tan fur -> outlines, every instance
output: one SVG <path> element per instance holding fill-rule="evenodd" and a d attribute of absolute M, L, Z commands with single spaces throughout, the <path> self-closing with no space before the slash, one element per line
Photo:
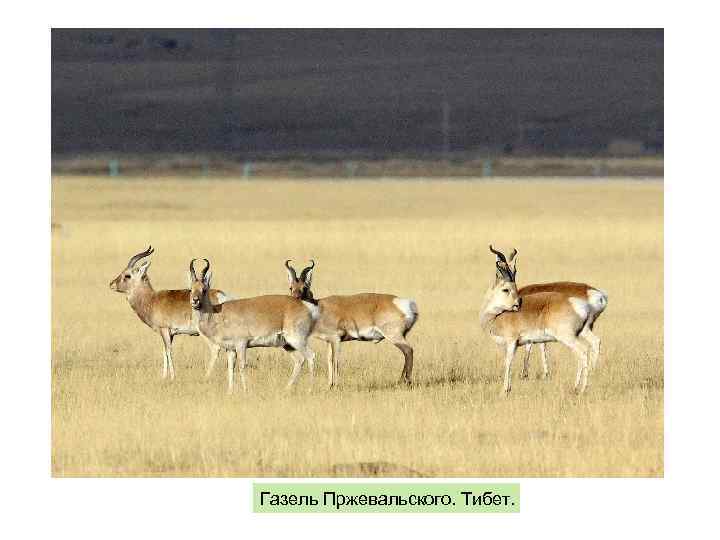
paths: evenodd
<path fill-rule="evenodd" d="M 561 281 L 527 285 L 518 290 L 520 297 L 541 292 L 553 292 L 565 294 L 568 298 L 573 297 L 581 299 L 588 299 L 591 291 L 601 292 L 596 288 L 584 283 Z M 590 343 L 592 351 L 590 362 L 590 368 L 595 369 L 599 361 L 601 339 L 592 332 L 595 322 L 604 310 L 605 306 L 599 306 L 591 304 L 594 312 L 581 332 L 583 338 Z M 528 379 L 530 356 L 533 344 L 526 343 L 526 352 L 520 377 Z M 543 378 L 549 378 L 548 355 L 545 343 L 539 343 L 542 357 Z"/>
<path fill-rule="evenodd" d="M 401 381 L 408 384 L 412 382 L 413 359 L 414 351 L 405 338 L 416 322 L 418 317 L 417 307 L 414 301 L 388 294 L 366 293 L 351 295 L 337 295 L 315 300 L 311 291 L 312 270 L 308 268 L 302 272 L 300 278 L 296 277 L 295 272 L 289 267 L 288 275 L 291 295 L 317 304 L 320 311 L 319 318 L 315 325 L 312 337 L 328 342 L 328 382 L 331 387 L 338 383 L 339 375 L 339 351 L 341 342 L 357 340 L 378 343 L 384 339 L 388 339 L 403 353 L 405 362 L 401 376 Z M 404 305 L 406 312 L 399 307 Z"/>
<path fill-rule="evenodd" d="M 405 330 L 405 317 L 403 313 L 393 302 L 398 296 L 386 294 L 363 293 L 352 295 L 342 296 L 336 295 L 323 298 L 319 302 L 321 315 L 313 334 L 315 336 L 338 336 L 342 342 L 357 339 L 352 336 L 367 328 L 379 328 L 393 334 L 403 334 Z"/>
<path fill-rule="evenodd" d="M 592 345 L 594 352 L 599 353 L 599 340 L 591 331 L 594 321 L 607 305 L 607 295 L 600 290 L 581 283 L 563 282 L 530 285 L 519 289 L 520 309 L 508 310 L 507 305 L 498 291 L 505 290 L 510 283 L 514 284 L 516 271 L 507 272 L 508 258 L 490 246 L 491 251 L 497 256 L 496 269 L 496 282 L 485 295 L 487 300 L 481 318 L 494 340 L 505 347 L 505 371 L 503 393 L 511 390 L 511 365 L 517 346 L 535 343 L 561 342 L 573 351 L 578 358 L 578 368 L 575 387 L 578 392 L 583 392 L 587 386 L 588 366 L 588 344 Z M 513 251 L 510 261 L 517 252 Z M 598 359 L 595 354 L 593 363 Z"/>
<path fill-rule="evenodd" d="M 517 311 L 506 311 L 494 318 L 490 325 L 490 331 L 491 335 L 507 340 L 516 340 L 518 345 L 524 345 L 540 333 L 546 330 L 556 332 L 561 329 L 575 335 L 581 331 L 585 321 L 577 315 L 568 301 L 566 294 L 554 292 L 538 292 L 538 293 L 522 296 L 521 308 Z M 555 341 L 551 337 L 548 341 Z"/>
<path fill-rule="evenodd" d="M 295 363 L 287 388 L 292 388 L 298 377 L 305 359 L 311 366 L 311 373 L 314 362 L 314 354 L 307 345 L 308 338 L 313 329 L 318 308 L 293 297 L 281 295 L 269 295 L 228 301 L 219 305 L 213 305 L 208 295 L 210 276 L 206 268 L 199 278 L 194 278 L 187 304 L 193 308 L 193 315 L 200 333 L 206 339 L 211 351 L 211 355 L 216 357 L 221 349 L 228 351 L 228 393 L 234 390 L 234 365 L 236 357 L 238 357 L 243 390 L 247 390 L 245 375 L 247 349 L 255 347 L 281 347 L 293 352 Z"/>
<path fill-rule="evenodd" d="M 589 285 L 582 283 L 563 281 L 556 282 L 533 284 L 524 286 L 518 290 L 520 296 L 532 294 L 539 292 L 560 292 L 570 295 L 585 296 L 592 287 Z"/>
<path fill-rule="evenodd" d="M 129 302 L 138 316 L 144 323 L 157 332 L 162 328 L 167 328 L 172 330 L 173 335 L 183 334 L 187 335 L 198 336 L 197 324 L 192 320 L 192 310 L 189 303 L 190 295 L 190 289 L 154 291 L 148 282 L 148 289 L 139 290 L 128 296 Z M 223 291 L 212 289 L 210 293 L 211 302 L 215 304 L 219 303 L 218 295 L 225 295 Z"/>
<path fill-rule="evenodd" d="M 285 332 L 293 332 L 297 329 L 310 331 L 313 325 L 311 314 L 303 303 L 289 296 L 277 295 L 262 296 L 228 301 L 220 305 L 213 306 L 207 317 L 200 316 L 198 327 L 206 338 L 212 332 L 211 340 L 217 343 L 232 342 L 239 338 L 251 339 L 266 336 L 271 336 Z M 188 294 L 188 307 L 190 306 Z"/>
<path fill-rule="evenodd" d="M 154 291 L 146 272 L 150 262 L 144 264 L 128 266 L 114 279 L 110 283 L 110 289 L 125 294 L 130 305 L 142 322 L 159 334 L 163 340 L 164 354 L 162 377 L 174 379 L 175 375 L 174 366 L 172 360 L 172 343 L 176 335 L 199 336 L 197 325 L 193 322 L 192 313 L 189 303 L 190 289 Z M 219 303 L 219 297 L 226 297 L 225 293 L 219 290 L 211 290 L 210 295 L 212 303 Z M 210 362 L 215 362 L 211 357 Z"/>

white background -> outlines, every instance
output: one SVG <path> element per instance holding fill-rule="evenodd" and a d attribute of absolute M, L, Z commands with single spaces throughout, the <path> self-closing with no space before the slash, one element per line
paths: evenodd
<path fill-rule="evenodd" d="M 429 4 L 367 0 L 360 2 L 171 2 L 147 1 L 96 2 L 4 3 L 0 47 L 3 71 L 0 129 L 2 155 L 2 244 L 5 263 L 0 288 L 2 340 L 0 462 L 0 533 L 2 537 L 107 538 L 258 536 L 381 538 L 393 533 L 405 537 L 480 536 L 576 538 L 693 536 L 717 531 L 713 485 L 717 480 L 718 311 L 715 284 L 718 265 L 718 150 L 717 17 L 708 9 L 681 1 L 666 9 L 660 2 L 578 1 L 441 2 Z M 666 450 L 665 479 L 521 479 L 521 515 L 251 515 L 251 479 L 50 479 L 50 27 L 665 27 L 666 80 L 665 235 Z"/>

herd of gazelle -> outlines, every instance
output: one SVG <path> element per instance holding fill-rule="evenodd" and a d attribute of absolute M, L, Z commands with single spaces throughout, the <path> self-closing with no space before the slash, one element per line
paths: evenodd
<path fill-rule="evenodd" d="M 233 392 L 235 364 L 239 366 L 241 385 L 247 391 L 245 373 L 247 348 L 276 347 L 285 349 L 293 356 L 294 365 L 287 387 L 292 388 L 307 360 L 310 373 L 314 377 L 315 355 L 308 343 L 311 337 L 327 342 L 328 383 L 331 387 L 339 384 L 340 342 L 353 340 L 378 342 L 387 339 L 403 353 L 405 359 L 400 382 L 412 384 L 413 348 L 405 338 L 417 321 L 419 312 L 415 300 L 387 294 L 366 293 L 351 295 L 338 295 L 315 299 L 311 290 L 314 261 L 298 275 L 289 260 L 285 262 L 290 295 L 269 295 L 237 299 L 211 286 L 210 262 L 203 258 L 204 267 L 197 273 L 194 259 L 189 263 L 189 289 L 154 291 L 147 274 L 150 261 L 145 259 L 155 251 L 150 248 L 131 257 L 125 268 L 110 284 L 111 289 L 125 294 L 129 303 L 140 319 L 162 337 L 164 349 L 162 378 L 175 377 L 172 355 L 173 337 L 180 334 L 204 337 L 211 351 L 205 375 L 209 377 L 221 350 L 227 353 L 228 392 Z M 545 343 L 561 342 L 577 356 L 578 362 L 575 390 L 580 393 L 586 388 L 589 369 L 597 367 L 601 340 L 592 332 L 594 323 L 607 306 L 607 293 L 584 283 L 558 282 L 528 285 L 518 289 L 516 283 L 517 249 L 508 256 L 490 246 L 490 251 L 496 256 L 495 280 L 486 293 L 480 317 L 482 326 L 505 351 L 503 394 L 511 391 L 511 367 L 517 348 L 524 345 L 527 349 L 521 377 L 526 377 L 532 344 L 540 344 L 544 378 L 549 376 Z"/>

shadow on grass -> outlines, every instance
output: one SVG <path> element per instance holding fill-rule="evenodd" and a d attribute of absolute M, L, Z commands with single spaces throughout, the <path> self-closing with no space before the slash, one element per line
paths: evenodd
<path fill-rule="evenodd" d="M 477 376 L 471 375 L 459 368 L 452 368 L 444 373 L 434 374 L 420 380 L 415 380 L 410 386 L 400 381 L 391 381 L 373 382 L 366 386 L 354 388 L 357 390 L 366 391 L 377 391 L 394 390 L 406 388 L 407 389 L 430 388 L 446 386 L 486 384 L 497 384 L 498 380 L 497 377 Z"/>
<path fill-rule="evenodd" d="M 347 477 L 400 477 L 404 478 L 411 477 L 425 477 L 421 472 L 399 464 L 383 461 L 374 461 L 370 462 L 361 462 L 337 464 L 332 466 L 330 472 L 332 476 Z"/>

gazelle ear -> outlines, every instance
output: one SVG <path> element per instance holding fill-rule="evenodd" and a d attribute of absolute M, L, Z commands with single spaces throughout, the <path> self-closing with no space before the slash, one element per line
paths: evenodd
<path fill-rule="evenodd" d="M 209 289 L 212 276 L 212 270 L 211 272 L 210 270 L 206 272 L 203 278 L 203 281 L 206 287 Z"/>
<path fill-rule="evenodd" d="M 151 263 L 152 262 L 148 260 L 138 265 L 133 269 L 133 273 L 141 277 L 145 275 Z"/>
<path fill-rule="evenodd" d="M 193 278 L 192 273 L 189 271 L 187 271 L 186 274 L 189 286 L 192 287 L 193 281 L 194 281 Z"/>
<path fill-rule="evenodd" d="M 311 286 L 313 273 L 313 269 L 311 269 L 306 272 L 304 282 L 309 289 Z"/>
<path fill-rule="evenodd" d="M 512 270 L 513 272 L 513 277 L 516 277 L 517 273 L 517 264 L 518 258 L 519 257 L 515 256 L 513 262 Z"/>

